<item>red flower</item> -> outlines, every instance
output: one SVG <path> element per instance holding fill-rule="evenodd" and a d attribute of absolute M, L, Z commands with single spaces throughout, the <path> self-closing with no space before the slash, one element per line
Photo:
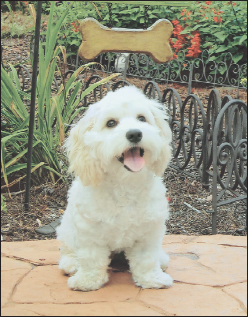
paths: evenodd
<path fill-rule="evenodd" d="M 234 1 L 233 6 L 236 6 L 236 3 Z"/>
<path fill-rule="evenodd" d="M 218 23 L 218 18 L 216 16 L 213 18 L 216 23 Z"/>
<path fill-rule="evenodd" d="M 172 21 L 173 25 L 175 25 L 175 26 L 179 24 L 179 21 L 176 19 Z"/>
<path fill-rule="evenodd" d="M 177 59 L 178 58 L 176 54 L 174 53 L 173 52 L 173 57 L 170 58 L 169 61 L 173 60 L 175 57 Z"/>
<path fill-rule="evenodd" d="M 177 24 L 173 31 L 173 35 L 174 35 L 176 39 L 177 37 L 177 41 L 174 43 L 173 48 L 175 48 L 175 52 L 177 52 L 181 49 L 182 49 L 183 46 L 186 42 L 186 34 L 181 35 L 180 33 L 185 29 L 179 24 Z"/>
<path fill-rule="evenodd" d="M 74 26 L 74 32 L 78 32 L 77 27 L 75 23 L 75 22 L 70 23 Z"/>
<path fill-rule="evenodd" d="M 194 35 L 193 39 L 191 39 L 191 44 L 192 44 L 190 48 L 188 48 L 188 54 L 186 54 L 186 56 L 191 57 L 199 57 L 197 56 L 201 53 L 200 46 L 200 35 L 198 31 L 195 31 L 191 33 Z"/>

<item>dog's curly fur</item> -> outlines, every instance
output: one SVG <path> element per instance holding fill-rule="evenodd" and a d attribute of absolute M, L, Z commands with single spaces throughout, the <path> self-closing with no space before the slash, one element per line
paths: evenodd
<path fill-rule="evenodd" d="M 165 112 L 157 101 L 146 98 L 142 92 L 133 86 L 129 86 L 107 94 L 102 100 L 90 106 L 86 113 L 72 129 L 66 143 L 70 165 L 69 171 L 74 173 L 76 177 L 69 191 L 68 198 L 68 205 L 62 219 L 61 224 L 57 229 L 57 238 L 62 242 L 59 268 L 71 276 L 68 280 L 69 287 L 76 290 L 90 291 L 98 289 L 108 281 L 107 269 L 110 262 L 110 253 L 124 251 L 126 257 L 129 261 L 130 268 L 135 284 L 144 288 L 162 288 L 171 286 L 173 282 L 172 278 L 163 271 L 168 265 L 169 257 L 162 249 L 162 240 L 165 233 L 165 221 L 168 217 L 169 211 L 165 188 L 161 177 L 170 159 L 171 153 L 170 141 L 172 136 Z M 130 163 L 125 163 L 126 157 L 132 155 L 134 160 Z"/>

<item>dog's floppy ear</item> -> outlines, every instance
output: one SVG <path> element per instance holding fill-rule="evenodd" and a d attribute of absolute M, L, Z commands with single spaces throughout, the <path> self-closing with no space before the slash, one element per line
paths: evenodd
<path fill-rule="evenodd" d="M 163 139 L 163 147 L 161 148 L 161 152 L 158 158 L 153 164 L 152 168 L 154 172 L 157 176 L 162 176 L 171 158 L 171 146 L 170 144 L 172 140 L 172 133 L 169 125 L 167 121 L 168 117 L 163 106 L 156 101 L 154 100 L 153 104 L 151 104 L 151 108 L 150 108 L 155 120 L 156 124 L 160 130 L 161 136 Z"/>
<path fill-rule="evenodd" d="M 85 145 L 84 140 L 84 136 L 86 132 L 91 130 L 94 125 L 95 121 L 95 117 L 92 111 L 88 110 L 83 118 L 71 129 L 70 134 L 68 138 L 65 143 L 65 148 L 66 148 L 69 160 L 69 172 L 73 172 L 75 175 L 80 177 L 80 179 L 85 186 L 92 185 L 96 187 L 100 180 L 102 179 L 104 172 L 102 168 L 100 160 L 94 156 L 94 157 L 90 154 L 90 145 Z"/>

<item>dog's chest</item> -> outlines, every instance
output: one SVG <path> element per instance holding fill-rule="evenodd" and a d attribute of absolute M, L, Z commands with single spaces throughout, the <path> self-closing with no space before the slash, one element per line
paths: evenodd
<path fill-rule="evenodd" d="M 117 196 L 110 196 L 106 195 L 106 197 L 103 197 L 97 201 L 97 210 L 100 218 L 103 222 L 111 224 L 115 226 L 122 225 L 122 226 L 126 224 L 129 225 L 133 223 L 138 222 L 143 218 L 148 211 L 147 208 L 149 205 L 147 199 L 141 199 L 132 195 L 126 195 L 115 197 Z"/>
<path fill-rule="evenodd" d="M 131 247 L 135 241 L 142 239 L 143 234 L 151 227 L 152 223 L 151 219 L 147 216 L 147 212 L 146 207 L 142 204 L 135 201 L 132 205 L 131 203 L 121 206 L 115 206 L 115 214 L 110 215 L 106 218 L 104 217 L 100 223 L 100 231 L 103 239 L 105 240 L 112 251 L 119 249 L 123 249 L 127 247 Z"/>
<path fill-rule="evenodd" d="M 75 218 L 75 225 L 80 227 L 80 229 L 89 238 L 99 244 L 108 245 L 112 251 L 132 246 L 134 242 L 141 239 L 151 230 L 155 230 L 156 223 L 163 223 L 167 217 L 168 213 L 168 203 L 165 197 L 165 189 L 163 185 L 158 182 L 156 183 L 148 184 L 138 187 L 124 190 L 120 187 L 104 188 L 99 188 L 95 189 L 89 188 L 83 188 L 82 192 L 73 191 L 74 203 L 76 205 L 74 218 Z"/>
<path fill-rule="evenodd" d="M 101 216 L 99 213 L 99 228 L 103 239 L 108 239 L 108 244 L 111 250 L 121 249 L 132 246 L 135 241 L 142 239 L 158 220 L 160 222 L 165 220 L 166 207 L 164 203 L 166 199 L 161 195 L 159 200 L 151 198 L 149 194 L 143 195 L 144 194 L 136 195 L 126 193 L 125 195 L 117 195 L 115 196 L 111 195 L 104 197 L 102 201 L 98 201 L 98 205 Z"/>

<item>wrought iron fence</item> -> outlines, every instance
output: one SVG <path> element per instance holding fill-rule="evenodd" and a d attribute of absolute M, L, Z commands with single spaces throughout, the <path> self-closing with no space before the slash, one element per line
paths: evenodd
<path fill-rule="evenodd" d="M 204 50 L 199 58 L 195 58 L 194 60 L 189 60 L 183 51 L 178 55 L 178 59 L 172 59 L 169 63 L 159 64 L 154 62 L 149 56 L 144 54 L 124 53 L 102 53 L 94 60 L 100 63 L 104 67 L 103 71 L 107 73 L 122 72 L 124 80 L 129 76 L 145 79 L 148 81 L 152 80 L 156 82 L 175 83 L 182 83 L 188 85 L 188 93 L 191 93 L 192 83 L 203 83 L 213 87 L 214 88 L 220 86 L 232 87 L 237 89 L 237 99 L 239 96 L 239 89 L 247 89 L 247 81 L 242 81 L 242 79 L 247 78 L 247 63 L 239 64 L 235 62 L 231 53 L 227 52 L 221 60 L 215 56 L 211 56 L 207 50 Z M 67 59 L 72 68 L 76 69 L 85 62 L 76 55 Z M 99 64 L 91 66 L 92 70 L 102 70 Z"/>
<path fill-rule="evenodd" d="M 203 50 L 200 57 L 192 60 L 186 57 L 184 51 L 178 52 L 178 59 L 174 59 L 167 63 L 159 64 L 153 61 L 151 57 L 145 54 L 127 53 L 119 53 L 109 52 L 100 54 L 94 61 L 100 64 L 91 65 L 90 68 L 93 72 L 98 70 L 107 73 L 112 73 L 117 72 L 122 73 L 123 79 L 126 80 L 128 76 L 136 77 L 147 81 L 152 81 L 166 83 L 168 88 L 168 83 L 179 83 L 188 85 L 188 94 L 192 93 L 192 85 L 196 83 L 202 83 L 214 88 L 219 86 L 224 87 L 231 87 L 237 90 L 236 98 L 239 98 L 239 92 L 241 88 L 247 90 L 247 63 L 235 62 L 235 59 L 230 52 L 225 53 L 221 58 L 210 54 L 208 50 Z M 79 58 L 78 54 L 68 56 L 67 60 L 68 70 L 75 70 L 80 66 L 89 62 Z M 32 60 L 32 51 L 34 37 L 31 37 L 30 44 L 30 56 Z M 41 45 L 46 41 L 45 35 L 40 35 Z"/>
<path fill-rule="evenodd" d="M 196 168 L 201 178 L 202 186 L 207 189 L 212 188 L 212 210 L 208 211 L 212 213 L 212 233 L 216 234 L 217 207 L 240 200 L 247 199 L 247 106 L 243 101 L 226 96 L 222 100 L 217 89 L 213 89 L 210 93 L 206 112 L 200 99 L 195 94 L 189 94 L 183 102 L 175 89 L 170 88 L 165 90 L 161 101 L 168 106 L 170 114 L 170 123 L 173 134 L 173 153 L 176 163 L 176 167 L 183 171 L 193 161 Z M 227 192 L 236 198 L 224 198 Z"/>

